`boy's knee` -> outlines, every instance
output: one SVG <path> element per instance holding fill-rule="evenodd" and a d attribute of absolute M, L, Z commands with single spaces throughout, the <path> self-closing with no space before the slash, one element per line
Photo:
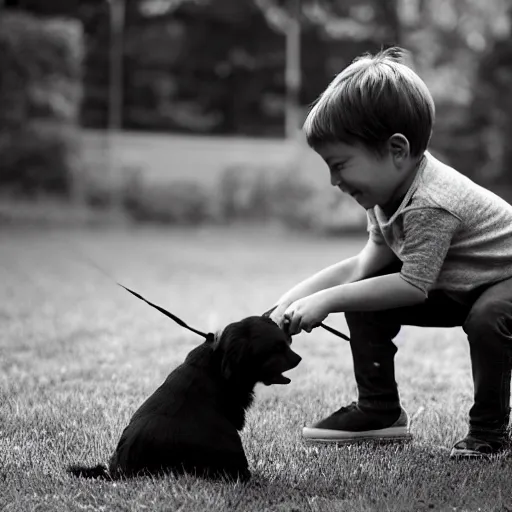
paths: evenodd
<path fill-rule="evenodd" d="M 475 303 L 464 323 L 463 328 L 469 339 L 478 339 L 491 333 L 496 333 L 510 337 L 512 325 L 512 306 L 509 301 L 499 300 L 493 301 L 484 301 L 480 303 Z"/>

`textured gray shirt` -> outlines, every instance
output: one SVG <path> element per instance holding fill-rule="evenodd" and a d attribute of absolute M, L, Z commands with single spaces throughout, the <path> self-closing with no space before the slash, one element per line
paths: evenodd
<path fill-rule="evenodd" d="M 433 157 L 426 151 L 413 182 L 396 212 L 389 219 L 378 205 L 367 211 L 369 237 L 378 242 L 387 244 L 403 264 L 400 275 L 404 280 L 420 289 L 428 296 L 429 290 L 442 289 L 454 299 L 463 303 L 467 302 L 472 290 L 512 277 L 512 206 L 492 192 L 478 185 L 467 177 Z"/>

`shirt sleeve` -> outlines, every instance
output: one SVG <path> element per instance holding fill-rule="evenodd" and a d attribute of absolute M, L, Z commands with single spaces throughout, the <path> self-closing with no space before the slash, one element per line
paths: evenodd
<path fill-rule="evenodd" d="M 403 218 L 404 241 L 400 256 L 403 264 L 400 274 L 401 278 L 423 291 L 427 297 L 428 292 L 435 284 L 441 271 L 443 264 L 451 244 L 452 239 L 459 226 L 461 221 L 449 212 L 440 208 L 427 207 L 405 211 Z"/>

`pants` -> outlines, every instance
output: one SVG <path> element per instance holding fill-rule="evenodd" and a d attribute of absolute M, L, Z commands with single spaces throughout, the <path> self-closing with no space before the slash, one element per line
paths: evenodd
<path fill-rule="evenodd" d="M 397 409 L 400 404 L 394 369 L 394 358 L 397 348 L 393 341 L 403 325 L 431 327 L 449 327 L 462 326 L 468 337 L 474 385 L 474 404 L 469 413 L 470 432 L 475 434 L 481 432 L 490 435 L 502 435 L 507 428 L 510 412 L 510 391 L 512 351 L 512 279 L 508 279 L 476 292 L 472 305 L 463 305 L 453 300 L 441 291 L 432 291 L 426 301 L 422 304 L 379 311 L 357 312 L 346 312 L 345 316 L 350 330 L 351 344 L 355 376 L 358 389 L 358 404 L 364 407 L 376 409 Z M 400 271 L 401 263 L 397 262 L 377 274 L 383 275 Z"/>

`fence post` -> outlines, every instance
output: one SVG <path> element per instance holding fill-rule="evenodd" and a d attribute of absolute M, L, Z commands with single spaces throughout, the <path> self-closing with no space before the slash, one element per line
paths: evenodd
<path fill-rule="evenodd" d="M 291 140 L 295 140 L 298 134 L 300 118 L 299 97 L 301 81 L 301 0 L 290 0 L 290 16 L 286 27 L 286 67 L 285 71 L 286 91 L 285 130 L 286 139 Z"/>
<path fill-rule="evenodd" d="M 108 117 L 107 135 L 108 155 L 108 166 L 111 200 L 111 209 L 115 212 L 121 210 L 121 184 L 117 159 L 118 154 L 116 150 L 118 146 L 117 136 L 122 129 L 123 115 L 123 38 L 125 18 L 125 0 L 107 0 L 109 5 L 110 21 L 109 76 Z"/>

